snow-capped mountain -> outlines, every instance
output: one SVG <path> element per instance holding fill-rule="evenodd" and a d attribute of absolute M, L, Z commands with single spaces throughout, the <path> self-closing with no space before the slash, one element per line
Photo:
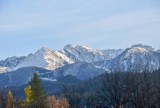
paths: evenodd
<path fill-rule="evenodd" d="M 160 53 L 160 49 L 158 49 L 157 52 Z"/>
<path fill-rule="evenodd" d="M 54 70 L 58 68 L 62 67 L 68 64 L 73 64 L 71 69 L 72 69 L 77 67 L 77 63 L 84 63 L 82 62 L 89 63 L 93 63 L 96 67 L 110 71 L 116 71 L 114 70 L 123 71 L 142 71 L 146 70 L 151 71 L 156 70 L 160 68 L 160 53 L 156 53 L 160 50 L 156 50 L 150 46 L 139 44 L 135 45 L 134 45 L 130 48 L 125 49 L 127 50 L 118 49 L 120 50 L 105 50 L 93 49 L 87 46 L 83 46 L 75 45 L 77 46 L 71 45 L 66 45 L 63 49 L 63 50 L 58 51 L 54 51 L 50 49 L 46 48 L 42 48 L 33 54 L 29 54 L 28 56 L 22 57 L 11 57 L 4 60 L 0 61 L 0 73 L 2 73 L 8 71 L 15 70 L 24 67 L 34 67 L 32 66 L 43 68 L 50 70 Z M 79 68 L 80 67 L 76 68 L 79 69 Z M 66 73 L 69 71 L 65 72 Z"/>
<path fill-rule="evenodd" d="M 61 67 L 67 64 L 70 64 L 80 62 L 85 62 L 90 63 L 98 61 L 106 60 L 111 59 L 115 57 L 120 54 L 123 50 L 103 50 L 93 49 L 86 46 L 81 46 L 77 45 L 77 46 L 70 45 L 66 45 L 63 50 L 58 51 L 54 51 L 50 49 L 46 48 L 42 48 L 35 53 L 33 54 L 29 54 L 28 56 L 20 57 L 11 57 L 4 60 L 0 61 L 0 72 L 3 72 L 15 70 L 19 68 L 26 67 L 30 67 L 34 66 L 43 68 L 51 70 Z"/>
<path fill-rule="evenodd" d="M 120 50 L 102 50 L 89 48 L 88 46 L 83 46 L 75 45 L 77 46 L 70 45 L 66 45 L 62 51 L 60 52 L 66 55 L 74 61 L 77 62 L 85 62 L 89 63 L 99 61 L 107 60 L 115 58 L 115 57 L 121 53 L 122 53 L 123 50 L 119 49 Z"/>
<path fill-rule="evenodd" d="M 80 46 L 66 45 L 63 50 L 58 51 L 54 51 L 50 49 L 46 48 L 42 48 L 33 54 L 29 54 L 28 56 L 22 57 L 11 57 L 6 59 L 2 61 L 0 61 L 0 81 L 1 87 L 8 86 L 15 86 L 19 85 L 20 86 L 29 82 L 32 77 L 32 76 L 36 69 L 40 78 L 44 81 L 55 83 L 61 83 L 58 81 L 63 80 L 64 82 L 62 84 L 67 82 L 65 81 L 71 82 L 70 78 L 75 81 L 84 80 L 95 77 L 106 72 L 114 71 L 133 72 L 151 71 L 155 70 L 160 69 L 160 53 L 156 50 L 150 46 L 139 44 L 138 44 L 124 50 L 97 50 L 90 48 L 86 46 Z M 64 81 L 64 77 L 68 79 L 66 80 Z M 6 72 L 9 71 L 11 72 Z"/>
<path fill-rule="evenodd" d="M 3 72 L 1 73 L 12 70 L 14 68 L 25 59 L 24 55 L 23 57 L 19 57 L 13 56 L 14 57 L 10 57 L 4 60 L 1 60 L 0 63 L 0 73 Z"/>
<path fill-rule="evenodd" d="M 109 62 L 106 62 L 106 68 L 107 68 L 112 71 L 127 71 L 125 72 L 130 71 L 134 72 L 151 71 L 160 69 L 160 54 L 158 54 L 155 50 L 155 49 L 150 46 L 143 45 L 141 44 L 136 44 L 138 45 L 133 45 L 132 47 L 127 49 L 122 53 L 115 58 Z"/>
<path fill-rule="evenodd" d="M 19 57 L 13 56 L 14 57 L 10 57 L 4 60 L 1 60 L 0 62 L 0 66 L 3 67 L 8 67 L 13 68 L 14 67 L 26 58 L 23 56 L 24 57 Z"/>
<path fill-rule="evenodd" d="M 41 48 L 41 49 L 37 51 L 37 52 L 33 54 L 29 54 L 22 62 L 18 64 L 15 68 L 16 69 L 24 67 L 33 67 L 31 66 L 41 67 L 46 69 L 53 70 L 57 68 L 65 65 L 66 64 L 70 64 L 74 62 L 71 60 L 65 55 L 55 51 L 53 51 L 47 48 Z"/>

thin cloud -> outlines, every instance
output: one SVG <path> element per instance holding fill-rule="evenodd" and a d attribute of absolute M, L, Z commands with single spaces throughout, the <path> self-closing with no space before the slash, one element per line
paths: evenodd
<path fill-rule="evenodd" d="M 52 14 L 53 15 L 47 14 L 42 14 L 44 15 L 37 13 L 23 14 L 20 16 L 12 16 L 12 17 L 8 15 L 4 16 L 3 16 L 0 18 L 1 22 L 0 28 L 0 32 L 5 32 L 16 31 L 21 30 L 30 29 L 34 28 L 47 26 L 54 25 L 67 21 L 67 20 L 71 20 L 70 18 L 68 19 L 67 18 L 66 16 L 74 13 L 78 11 L 76 10 L 69 10 L 61 12 L 60 12 Z M 1 21 L 5 21 L 5 19 L 11 20 L 9 21 L 11 22 L 3 22 Z M 64 21 L 64 17 L 66 17 L 65 19 Z"/>
<path fill-rule="evenodd" d="M 0 28 L 1 33 L 3 31 L 4 32 L 9 31 L 13 31 L 23 29 L 28 28 L 32 26 L 34 26 L 34 24 L 30 23 L 12 23 L 10 24 L 1 25 Z"/>
<path fill-rule="evenodd" d="M 89 23 L 82 24 L 72 28 L 70 31 L 71 32 L 80 32 L 95 31 L 95 30 L 98 31 L 102 32 L 106 31 L 106 32 L 119 30 L 120 29 L 125 29 L 125 28 L 137 26 L 149 23 L 160 22 L 160 14 L 157 13 L 160 13 L 160 12 L 158 12 L 154 10 L 149 10 L 151 11 L 141 11 L 130 13 L 126 13 L 118 15 L 119 16 L 114 16 L 96 21 Z"/>

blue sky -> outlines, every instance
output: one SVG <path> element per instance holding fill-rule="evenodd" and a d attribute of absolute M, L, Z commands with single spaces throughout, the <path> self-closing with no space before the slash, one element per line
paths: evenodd
<path fill-rule="evenodd" d="M 160 48 L 160 0 L 0 0 L 0 48 L 1 52 L 0 55 L 0 59 L 16 55 L 17 56 L 26 55 L 29 53 L 34 52 L 38 49 L 42 47 L 47 47 L 56 50 L 62 49 L 64 45 L 68 44 L 72 44 L 87 45 L 93 48 L 106 49 L 110 48 L 111 49 L 125 48 L 129 47 L 134 44 L 140 43 L 144 44 L 151 45 L 156 48 Z"/>

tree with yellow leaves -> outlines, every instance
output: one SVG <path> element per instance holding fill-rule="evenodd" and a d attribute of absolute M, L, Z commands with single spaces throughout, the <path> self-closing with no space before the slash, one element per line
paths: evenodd
<path fill-rule="evenodd" d="M 29 85 L 25 88 L 24 89 L 24 93 L 26 98 L 24 102 L 23 101 L 22 105 L 24 108 L 28 107 L 31 102 L 31 97 L 32 93 L 31 86 Z"/>
<path fill-rule="evenodd" d="M 7 104 L 6 108 L 14 108 L 14 98 L 11 91 L 9 91 L 7 95 Z"/>

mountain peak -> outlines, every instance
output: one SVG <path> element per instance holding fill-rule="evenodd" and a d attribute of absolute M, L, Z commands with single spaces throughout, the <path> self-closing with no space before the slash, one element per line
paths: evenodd
<path fill-rule="evenodd" d="M 37 54 L 35 55 L 40 54 L 45 55 L 50 53 L 54 52 L 54 51 L 48 48 L 44 47 L 43 47 L 34 53 Z M 30 55 L 32 55 L 31 53 Z"/>
<path fill-rule="evenodd" d="M 125 50 L 122 54 L 118 56 L 109 63 L 109 66 L 107 63 L 106 67 L 108 66 L 110 70 L 115 71 L 123 71 L 128 72 L 126 71 L 137 72 L 142 72 L 147 70 L 148 71 L 158 70 L 160 65 L 159 59 L 160 60 L 159 56 L 157 56 L 157 54 L 154 49 L 155 48 L 151 48 L 153 47 L 147 45 L 137 44 L 138 45 L 133 45 L 132 47 Z"/>
<path fill-rule="evenodd" d="M 2 61 L 0 61 L 0 67 L 7 67 L 7 69 L 17 69 L 23 67 L 28 67 L 33 66 L 45 68 L 51 70 L 64 66 L 64 65 L 69 64 L 81 62 L 85 62 L 90 63 L 98 62 L 110 60 L 111 61 L 116 59 L 114 58 L 121 58 L 122 54 L 123 55 L 125 56 L 122 58 L 129 59 L 127 62 L 131 62 L 129 61 L 132 58 L 131 63 L 134 61 L 138 61 L 141 57 L 143 60 L 143 58 L 147 59 L 152 56 L 153 54 L 153 58 L 156 58 L 154 52 L 156 52 L 155 49 L 150 46 L 141 44 L 136 44 L 129 48 L 124 51 L 125 50 L 105 50 L 93 49 L 89 47 L 86 45 L 75 45 L 69 44 L 65 46 L 64 46 L 63 50 L 57 51 L 52 50 L 48 48 L 43 47 L 36 52 L 27 56 L 21 58 L 13 57 L 7 59 Z M 152 55 L 147 58 L 143 57 L 145 55 Z M 154 61 L 158 64 L 156 60 L 153 60 L 152 60 L 154 64 Z M 125 67 L 125 63 L 124 61 L 124 66 L 122 67 Z M 158 49 L 157 52 L 159 52 Z M 2 69 L 1 69 L 2 71 L 4 70 Z"/>
<path fill-rule="evenodd" d="M 137 48 L 141 50 L 151 51 L 155 51 L 155 50 L 152 46 L 140 44 L 136 44 L 131 47 L 132 48 Z"/>
<path fill-rule="evenodd" d="M 86 45 L 75 45 L 69 44 L 65 46 L 64 49 L 69 50 L 74 49 L 78 49 L 91 51 L 94 50 Z"/>
<path fill-rule="evenodd" d="M 93 50 L 93 49 L 86 45 L 81 45 L 83 46 L 79 46 L 87 50 Z"/>
<path fill-rule="evenodd" d="M 63 47 L 73 47 L 73 45 L 72 44 L 68 44 Z"/>
<path fill-rule="evenodd" d="M 44 47 L 42 47 L 39 51 L 45 52 L 52 51 L 51 49 Z"/>

